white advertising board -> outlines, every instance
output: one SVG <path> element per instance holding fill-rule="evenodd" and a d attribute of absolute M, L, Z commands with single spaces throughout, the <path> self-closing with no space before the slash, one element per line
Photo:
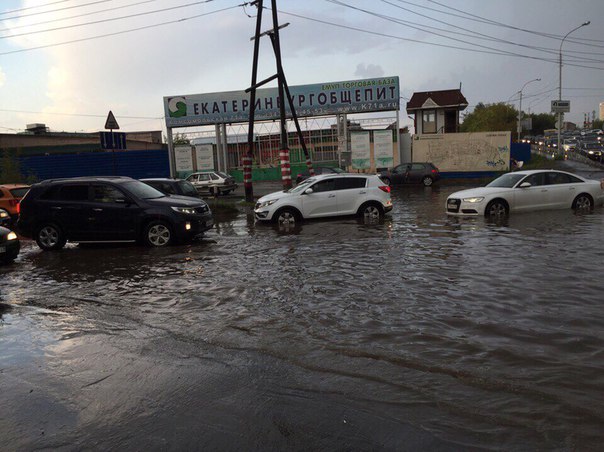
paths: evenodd
<path fill-rule="evenodd" d="M 214 161 L 213 144 L 200 144 L 195 146 L 196 153 L 196 157 L 197 171 L 214 170 Z"/>
<path fill-rule="evenodd" d="M 371 167 L 370 154 L 370 136 L 369 132 L 354 132 L 350 134 L 351 140 L 351 149 L 352 169 L 368 169 Z"/>
<path fill-rule="evenodd" d="M 377 130 L 373 132 L 374 140 L 374 159 L 376 168 L 384 168 L 393 166 L 393 136 L 391 130 L 385 130 L 379 131 Z"/>
<path fill-rule="evenodd" d="M 178 172 L 191 172 L 194 170 L 193 165 L 192 153 L 192 149 L 190 145 L 184 146 L 177 146 L 174 148 L 175 158 L 175 170 Z"/>

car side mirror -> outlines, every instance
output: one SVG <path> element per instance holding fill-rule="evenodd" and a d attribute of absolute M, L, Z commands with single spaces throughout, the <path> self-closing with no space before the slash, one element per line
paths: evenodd
<path fill-rule="evenodd" d="M 312 194 L 314 192 L 312 188 L 308 188 L 308 189 L 304 191 L 304 194 Z"/>
<path fill-rule="evenodd" d="M 532 186 L 532 184 L 528 182 L 522 182 L 524 183 L 520 184 L 519 188 L 528 188 Z"/>

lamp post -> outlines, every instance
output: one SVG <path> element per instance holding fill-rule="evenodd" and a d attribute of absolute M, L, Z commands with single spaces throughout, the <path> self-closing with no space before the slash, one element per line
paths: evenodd
<path fill-rule="evenodd" d="M 562 99 L 562 46 L 565 40 L 570 34 L 579 29 L 590 24 L 590 21 L 588 21 L 575 28 L 570 31 L 562 38 L 559 51 L 559 101 L 563 100 Z M 559 110 L 558 115 L 558 121 L 557 130 L 558 128 L 557 141 L 558 149 L 560 149 L 561 133 L 562 123 L 563 119 L 563 114 Z"/>
<path fill-rule="evenodd" d="M 518 116 L 517 137 L 517 141 L 520 142 L 520 137 L 522 129 L 521 123 L 522 117 L 522 92 L 525 87 L 529 84 L 536 81 L 541 81 L 541 78 L 536 78 L 525 83 L 519 92 L 519 109 Z"/>

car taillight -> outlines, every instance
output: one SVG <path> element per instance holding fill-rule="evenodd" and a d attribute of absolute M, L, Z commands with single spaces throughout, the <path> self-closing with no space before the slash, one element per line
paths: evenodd
<path fill-rule="evenodd" d="M 20 203 L 17 203 L 16 208 L 16 212 L 18 216 L 20 213 Z"/>
<path fill-rule="evenodd" d="M 436 169 L 432 169 L 432 173 L 434 174 L 438 173 L 438 170 Z"/>
<path fill-rule="evenodd" d="M 386 185 L 384 186 L 379 186 L 378 188 L 387 193 L 390 193 L 391 191 L 391 187 Z"/>

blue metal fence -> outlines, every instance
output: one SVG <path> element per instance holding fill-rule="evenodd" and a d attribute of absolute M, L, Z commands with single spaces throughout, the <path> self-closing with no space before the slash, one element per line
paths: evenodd
<path fill-rule="evenodd" d="M 112 175 L 127 176 L 135 178 L 169 177 L 169 159 L 167 150 L 144 150 L 140 151 L 132 151 L 98 152 L 75 154 L 64 154 L 25 156 L 19 158 L 21 173 L 27 176 L 34 176 L 39 180 L 67 177 Z"/>

